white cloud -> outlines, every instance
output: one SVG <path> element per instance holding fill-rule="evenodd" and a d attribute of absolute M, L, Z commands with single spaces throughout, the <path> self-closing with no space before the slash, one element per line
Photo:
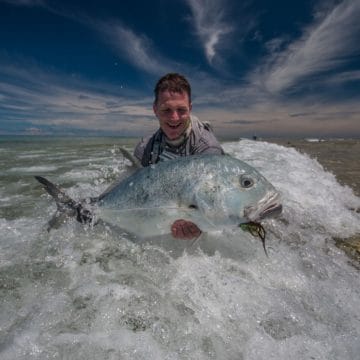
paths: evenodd
<path fill-rule="evenodd" d="M 204 49 L 206 57 L 209 63 L 212 64 L 214 59 L 217 55 L 217 50 L 221 42 L 222 38 L 233 30 L 231 26 L 225 21 L 224 10 L 223 11 L 224 6 L 223 1 L 215 0 L 186 0 L 192 12 L 192 17 L 191 21 L 193 22 L 197 34 Z"/>
<path fill-rule="evenodd" d="M 360 105 L 358 101 L 336 102 L 332 104 L 303 100 L 294 102 L 286 101 L 271 101 L 255 104 L 251 104 L 247 107 L 230 108 L 226 107 L 205 107 L 201 109 L 194 108 L 193 112 L 202 119 L 210 122 L 218 136 L 223 136 L 233 138 L 244 136 L 251 136 L 256 133 L 259 136 L 271 137 L 294 136 L 327 136 L 340 137 L 359 136 L 359 121 Z"/>
<path fill-rule="evenodd" d="M 340 72 L 336 74 L 329 76 L 324 81 L 325 83 L 333 85 L 340 85 L 343 83 L 353 82 L 356 81 L 360 81 L 360 70 L 357 70 L 353 71 L 348 71 Z"/>
<path fill-rule="evenodd" d="M 170 71 L 170 68 L 168 64 L 175 66 L 177 64 L 171 64 L 171 61 L 161 57 L 154 48 L 151 41 L 144 35 L 140 35 L 123 25 L 111 23 L 104 23 L 99 25 L 95 26 L 97 30 L 105 35 L 106 39 L 117 52 L 118 56 L 126 60 L 134 66 L 148 73 L 158 75 Z"/>
<path fill-rule="evenodd" d="M 301 81 L 308 77 L 321 74 L 327 71 L 338 69 L 343 65 L 350 61 L 352 56 L 357 56 L 360 52 L 359 44 L 360 32 L 360 1 L 345 0 L 321 17 L 318 13 L 316 17 L 315 23 L 304 30 L 302 37 L 288 46 L 285 50 L 276 52 L 276 47 L 269 47 L 275 50 L 261 67 L 254 74 L 252 80 L 260 85 L 265 87 L 270 93 L 277 93 L 295 86 L 301 86 Z M 272 39 L 272 45 L 277 42 Z"/>

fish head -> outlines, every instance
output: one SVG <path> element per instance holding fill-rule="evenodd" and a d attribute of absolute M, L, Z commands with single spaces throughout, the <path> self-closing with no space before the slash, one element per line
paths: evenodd
<path fill-rule="evenodd" d="M 199 180 L 196 186 L 194 201 L 197 208 L 210 223 L 217 226 L 239 225 L 248 222 L 258 222 L 263 219 L 272 216 L 278 215 L 282 210 L 281 199 L 279 194 L 271 183 L 254 168 L 247 164 L 237 159 L 227 156 L 223 156 L 218 159 L 219 163 L 212 170 L 204 174 Z"/>

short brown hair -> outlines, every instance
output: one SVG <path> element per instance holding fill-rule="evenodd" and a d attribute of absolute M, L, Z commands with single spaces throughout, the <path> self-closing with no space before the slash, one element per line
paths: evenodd
<path fill-rule="evenodd" d="M 159 79 L 156 85 L 154 90 L 155 98 L 154 103 L 157 103 L 159 94 L 164 91 L 168 90 L 168 91 L 180 93 L 187 93 L 189 98 L 189 102 L 191 103 L 191 87 L 187 79 L 183 75 L 176 73 L 168 73 Z"/>

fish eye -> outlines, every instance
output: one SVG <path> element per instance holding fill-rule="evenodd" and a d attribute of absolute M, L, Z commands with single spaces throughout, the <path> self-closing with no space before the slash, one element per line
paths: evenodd
<path fill-rule="evenodd" d="M 241 176 L 240 178 L 240 182 L 241 186 L 245 188 L 249 188 L 253 186 L 254 185 L 254 181 L 250 178 L 246 176 Z"/>

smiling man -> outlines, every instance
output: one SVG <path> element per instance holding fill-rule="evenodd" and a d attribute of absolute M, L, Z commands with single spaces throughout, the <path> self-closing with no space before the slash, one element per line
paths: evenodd
<path fill-rule="evenodd" d="M 159 162 L 174 159 L 181 156 L 188 156 L 198 154 L 224 154 L 223 149 L 215 137 L 209 124 L 203 123 L 196 117 L 191 115 L 192 106 L 191 99 L 191 86 L 185 77 L 176 73 L 169 73 L 161 78 L 157 83 L 154 90 L 155 96 L 153 107 L 154 112 L 159 121 L 160 128 L 152 135 L 142 139 L 136 147 L 134 154 L 141 162 L 144 167 Z M 191 239 L 200 235 L 201 231 L 194 223 L 180 219 L 172 225 L 171 230 L 174 237 L 186 239 Z"/>

